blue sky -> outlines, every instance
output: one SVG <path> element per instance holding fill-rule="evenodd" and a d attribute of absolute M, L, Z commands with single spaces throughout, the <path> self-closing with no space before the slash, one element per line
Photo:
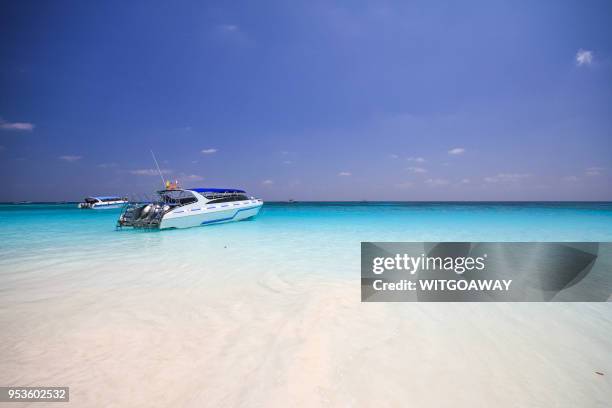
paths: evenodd
<path fill-rule="evenodd" d="M 147 193 L 161 186 L 148 150 L 154 150 L 167 177 L 180 180 L 184 186 L 241 187 L 267 200 L 612 200 L 612 3 L 606 1 L 360 2 L 125 2 L 1 1 L 0 6 L 0 167 L 5 180 L 0 200 L 76 200 L 91 194 Z"/>

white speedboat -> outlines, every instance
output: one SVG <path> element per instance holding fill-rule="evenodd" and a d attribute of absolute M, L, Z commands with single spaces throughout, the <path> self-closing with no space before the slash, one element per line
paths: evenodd
<path fill-rule="evenodd" d="M 96 197 L 88 197 L 84 199 L 84 202 L 78 204 L 78 208 L 85 209 L 116 209 L 122 207 L 129 202 L 127 198 L 114 196 L 100 196 Z"/>
<path fill-rule="evenodd" d="M 117 223 L 117 227 L 126 227 L 157 229 L 182 228 L 215 224 L 243 220 L 256 216 L 263 205 L 262 200 L 247 196 L 245 191 L 236 189 L 210 188 L 178 189 L 158 190 L 159 199 L 155 201 L 146 203 L 130 203 L 124 210 Z"/>

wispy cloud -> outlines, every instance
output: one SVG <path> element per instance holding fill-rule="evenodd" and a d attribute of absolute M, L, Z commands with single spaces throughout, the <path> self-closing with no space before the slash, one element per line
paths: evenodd
<path fill-rule="evenodd" d="M 425 184 L 426 184 L 432 187 L 438 187 L 445 186 L 449 184 L 449 181 L 445 179 L 437 178 L 435 179 L 429 179 L 425 180 Z"/>
<path fill-rule="evenodd" d="M 389 158 L 391 159 L 395 159 L 394 160 L 399 158 L 400 157 L 396 154 L 389 154 Z"/>
<path fill-rule="evenodd" d="M 218 24 L 214 29 L 214 34 L 216 38 L 220 41 L 224 43 L 233 43 L 237 45 L 249 46 L 253 43 L 252 39 L 248 36 L 246 32 L 237 24 L 231 23 L 226 23 L 222 24 Z"/>
<path fill-rule="evenodd" d="M 448 154 L 453 155 L 460 155 L 465 153 L 466 151 L 466 149 L 462 147 L 457 147 L 448 151 Z"/>
<path fill-rule="evenodd" d="M 4 130 L 13 131 L 31 131 L 34 129 L 35 125 L 31 123 L 25 122 L 8 122 L 1 119 L 0 120 L 0 129 Z"/>
<path fill-rule="evenodd" d="M 213 148 L 202 149 L 201 152 L 203 154 L 213 154 L 219 151 L 217 150 L 219 149 Z"/>
<path fill-rule="evenodd" d="M 404 182 L 396 184 L 396 187 L 402 189 L 406 189 L 414 187 L 414 183 L 409 181 L 405 182 Z"/>
<path fill-rule="evenodd" d="M 593 52 L 589 50 L 579 49 L 575 57 L 577 66 L 581 66 L 586 65 L 591 65 L 593 60 Z"/>
<path fill-rule="evenodd" d="M 181 178 L 184 178 L 185 180 L 194 181 L 200 181 L 204 179 L 205 178 L 199 175 L 193 174 L 189 174 L 191 175 L 186 175 Z"/>
<path fill-rule="evenodd" d="M 408 157 L 407 160 L 413 162 L 420 163 L 424 163 L 426 160 L 424 158 L 420 157 Z"/>
<path fill-rule="evenodd" d="M 293 162 L 289 160 L 285 160 L 284 162 L 283 160 L 283 164 L 288 165 L 292 164 Z"/>
<path fill-rule="evenodd" d="M 420 167 L 408 167 L 407 170 L 412 173 L 425 173 L 428 171 L 424 168 Z"/>
<path fill-rule="evenodd" d="M 484 181 L 488 183 L 511 183 L 518 182 L 527 178 L 531 175 L 524 173 L 500 173 L 494 176 L 484 177 Z"/>
<path fill-rule="evenodd" d="M 467 184 L 471 183 L 471 180 L 468 178 L 464 178 L 460 180 L 460 184 Z"/>
<path fill-rule="evenodd" d="M 159 174 L 158 170 L 156 169 L 134 169 L 136 170 L 131 170 L 130 173 L 135 175 L 142 176 L 158 176 Z M 161 169 L 161 173 L 164 174 L 171 174 L 173 170 L 165 169 Z"/>
<path fill-rule="evenodd" d="M 585 170 L 585 175 L 590 176 L 598 176 L 602 174 L 602 171 L 605 169 L 602 167 L 590 167 Z"/>
<path fill-rule="evenodd" d="M 571 176 L 566 176 L 562 178 L 563 181 L 570 182 L 575 182 L 579 180 L 579 178 L 578 177 L 574 175 L 569 175 Z"/>
<path fill-rule="evenodd" d="M 68 162 L 75 162 L 83 158 L 81 157 L 83 156 L 73 155 L 63 155 L 58 157 L 60 158 L 58 159 Z"/>
<path fill-rule="evenodd" d="M 270 185 L 274 184 L 274 181 L 270 179 L 267 179 L 263 181 L 262 184 L 265 185 Z"/>
<path fill-rule="evenodd" d="M 228 33 L 240 31 L 238 25 L 232 24 L 221 24 L 217 26 L 221 31 L 228 32 Z"/>
<path fill-rule="evenodd" d="M 347 177 L 352 175 L 352 173 L 347 171 L 343 171 L 338 173 L 338 176 L 343 177 Z"/>

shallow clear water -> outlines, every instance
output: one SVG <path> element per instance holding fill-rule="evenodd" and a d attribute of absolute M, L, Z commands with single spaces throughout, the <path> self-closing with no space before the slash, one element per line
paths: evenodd
<path fill-rule="evenodd" d="M 460 237 L 483 240 L 491 238 L 494 230 L 496 238 L 506 240 L 537 240 L 553 238 L 557 240 L 599 240 L 612 237 L 612 203 L 413 203 L 391 202 L 313 202 L 309 203 L 266 203 L 257 219 L 257 232 L 263 229 L 281 231 L 304 227 L 308 233 L 317 230 L 325 232 L 354 232 L 378 236 L 384 239 L 399 237 L 403 239 L 420 239 L 426 234 L 438 240 L 448 240 Z M 59 239 L 72 238 L 77 239 L 88 234 L 104 234 L 104 238 L 112 237 L 119 210 L 81 210 L 72 204 L 0 204 L 0 220 L 3 226 L 1 235 L 13 239 L 28 239 L 23 232 L 42 238 L 47 233 L 62 234 Z"/>
<path fill-rule="evenodd" d="M 79 210 L 72 204 L 0 205 L 0 280 L 5 291 L 32 274 L 38 275 L 45 269 L 49 275 L 55 270 L 78 274 L 72 280 L 91 279 L 101 283 L 133 277 L 143 285 L 155 284 L 157 276 L 163 280 L 181 270 L 207 266 L 226 271 L 225 280 L 240 280 L 263 267 L 272 267 L 275 273 L 291 279 L 308 278 L 319 275 L 330 277 L 355 277 L 359 275 L 360 241 L 612 241 L 612 203 L 327 203 L 266 203 L 258 216 L 253 220 L 179 230 L 152 231 L 114 230 L 119 210 Z M 146 270 L 149 275 L 142 280 L 139 274 Z M 257 267 L 244 268 L 246 262 Z M 187 285 L 190 279 L 182 275 Z"/>
<path fill-rule="evenodd" d="M 311 266 L 316 266 L 315 271 L 330 274 L 358 273 L 357 269 L 342 267 L 348 265 L 358 267 L 360 241 L 612 241 L 612 204 L 608 203 L 511 203 L 507 204 L 481 203 L 299 203 L 292 204 L 267 203 L 255 220 L 181 230 L 151 231 L 115 230 L 118 210 L 80 210 L 71 204 L 0 205 L 0 268 L 4 271 L 27 270 L 61 264 L 77 264 L 81 261 L 92 263 L 153 264 L 202 262 L 216 263 L 231 257 L 247 257 L 257 263 L 267 262 L 312 273 Z"/>

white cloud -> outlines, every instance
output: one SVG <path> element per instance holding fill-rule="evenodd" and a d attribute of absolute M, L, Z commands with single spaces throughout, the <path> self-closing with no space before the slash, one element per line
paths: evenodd
<path fill-rule="evenodd" d="M 396 154 L 390 154 L 389 157 L 391 159 L 397 159 L 400 157 Z"/>
<path fill-rule="evenodd" d="M 130 173 L 135 175 L 144 176 L 158 176 L 159 174 L 158 170 L 156 169 L 137 169 L 135 170 L 131 170 Z M 172 171 L 167 169 L 161 169 L 161 173 L 164 174 L 168 174 L 172 173 Z"/>
<path fill-rule="evenodd" d="M 203 154 L 213 154 L 219 151 L 217 150 L 219 149 L 213 148 L 202 149 L 201 152 Z"/>
<path fill-rule="evenodd" d="M 453 155 L 460 155 L 466 152 L 466 149 L 461 147 L 456 147 L 458 148 L 454 148 L 448 151 L 448 154 Z"/>
<path fill-rule="evenodd" d="M 576 62 L 578 66 L 587 65 L 591 65 L 593 60 L 593 52 L 588 50 L 580 49 L 579 49 L 575 56 Z"/>
<path fill-rule="evenodd" d="M 484 177 L 484 181 L 488 183 L 509 183 L 518 182 L 531 176 L 529 174 L 521 173 L 500 173 L 495 176 Z"/>
<path fill-rule="evenodd" d="M 240 26 L 236 24 L 230 23 L 225 24 L 220 24 L 215 26 L 213 33 L 214 37 L 219 41 L 226 44 L 231 44 L 245 46 L 251 46 L 254 42 Z"/>
<path fill-rule="evenodd" d="M 288 160 L 284 160 L 286 161 L 283 161 L 283 164 L 289 165 L 292 164 L 292 161 Z"/>
<path fill-rule="evenodd" d="M 409 161 L 411 161 L 419 163 L 424 163 L 426 160 L 424 158 L 420 157 L 410 157 L 406 159 Z"/>
<path fill-rule="evenodd" d="M 235 32 L 239 31 L 239 27 L 237 25 L 233 24 L 222 24 L 218 26 L 219 29 L 225 32 Z"/>
<path fill-rule="evenodd" d="M 269 179 L 267 179 L 263 181 L 262 184 L 265 185 L 270 185 L 274 184 L 274 181 Z"/>
<path fill-rule="evenodd" d="M 351 172 L 343 171 L 339 173 L 338 172 L 338 176 L 345 177 L 351 176 L 352 174 Z"/>
<path fill-rule="evenodd" d="M 407 170 L 413 173 L 425 173 L 428 171 L 424 168 L 420 167 L 408 167 Z"/>
<path fill-rule="evenodd" d="M 425 183 L 430 186 L 435 187 L 444 186 L 449 184 L 449 181 L 445 179 L 442 179 L 438 178 L 436 179 L 429 179 L 425 180 Z"/>
<path fill-rule="evenodd" d="M 460 184 L 468 184 L 472 181 L 468 178 L 462 178 L 464 179 L 460 180 Z"/>
<path fill-rule="evenodd" d="M 59 156 L 59 159 L 68 162 L 74 162 L 79 160 L 82 159 L 82 156 L 74 155 L 62 155 L 64 156 Z"/>
<path fill-rule="evenodd" d="M 602 174 L 602 171 L 605 169 L 602 167 L 590 167 L 585 170 L 585 175 L 590 176 L 598 176 Z"/>
<path fill-rule="evenodd" d="M 200 181 L 204 179 L 202 176 L 194 174 L 190 174 L 192 175 L 187 175 L 183 177 L 185 179 L 191 181 Z"/>
<path fill-rule="evenodd" d="M 579 180 L 579 178 L 578 177 L 574 175 L 569 175 L 571 176 L 566 176 L 561 179 L 564 181 L 571 182 L 575 182 Z"/>
<path fill-rule="evenodd" d="M 25 122 L 7 122 L 1 119 L 0 120 L 0 129 L 4 130 L 15 131 L 31 131 L 34 129 L 35 125 L 31 123 Z"/>

